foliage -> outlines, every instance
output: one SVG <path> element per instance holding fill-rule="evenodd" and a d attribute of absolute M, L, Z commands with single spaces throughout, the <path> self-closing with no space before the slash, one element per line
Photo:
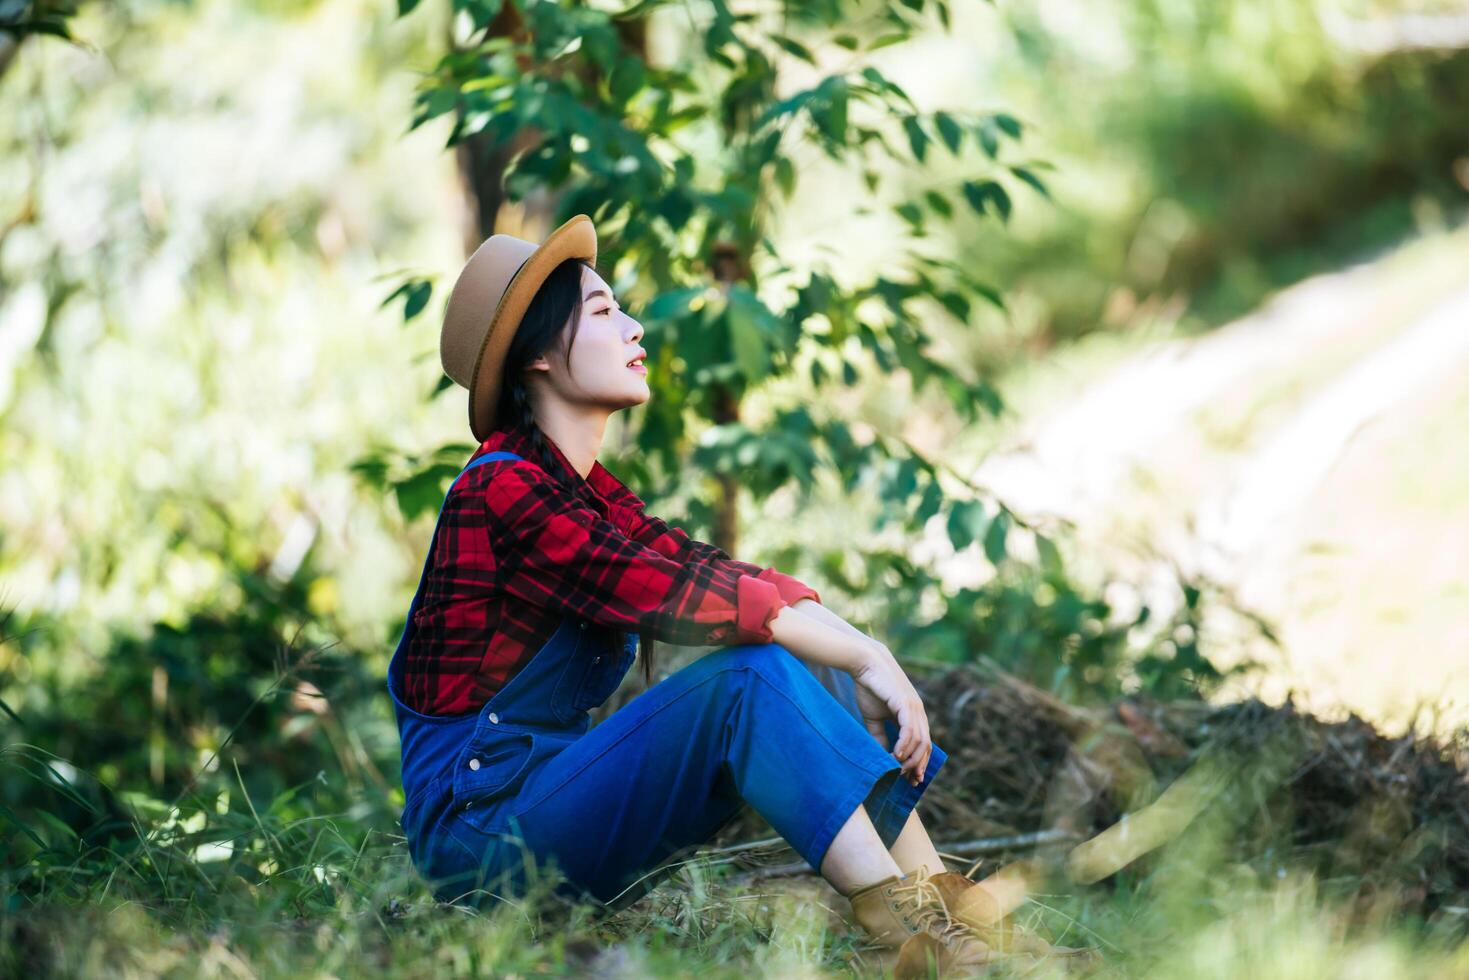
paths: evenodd
<path fill-rule="evenodd" d="M 0 4 L 0 34 L 9 34 L 20 41 L 32 35 L 52 35 L 66 40 L 72 37 L 67 19 L 75 15 L 78 4 L 76 0 L 3 0 Z"/>
<path fill-rule="evenodd" d="M 192 775 L 179 768 L 162 788 L 142 789 L 144 744 L 95 745 L 102 767 L 74 766 L 16 738 L 39 739 L 74 706 L 29 702 L 4 721 L 7 748 L 0 758 L 7 849 L 0 870 L 0 970 L 5 973 L 154 975 L 482 975 L 486 972 L 575 976 L 618 967 L 643 975 L 787 973 L 840 976 L 860 937 L 821 901 L 770 883 L 744 884 L 729 856 L 699 856 L 634 906 L 612 913 L 554 897 L 558 873 L 551 865 L 528 893 L 473 912 L 435 903 L 411 869 L 393 820 L 397 802 L 362 777 L 317 729 L 294 741 L 297 776 L 320 764 L 317 776 L 286 786 L 262 769 L 285 773 L 293 765 L 256 754 L 267 735 L 242 738 L 253 712 L 273 713 L 287 728 L 299 662 L 284 665 L 255 703 L 237 703 L 236 722 Z M 1181 735 L 1223 765 L 1212 804 L 1177 840 L 1106 881 L 1085 887 L 1050 879 L 1023 914 L 1028 925 L 1064 942 L 1098 944 L 1107 956 L 1100 976 L 1250 976 L 1335 977 L 1351 963 L 1371 962 L 1373 976 L 1457 975 L 1466 965 L 1461 923 L 1446 905 L 1429 921 L 1395 915 L 1396 902 L 1422 902 L 1400 870 L 1458 850 L 1443 817 L 1452 812 L 1453 763 L 1404 741 L 1408 751 L 1358 725 L 1328 726 L 1256 703 L 1218 709 L 1196 704 L 1175 706 L 1184 718 L 1203 719 Z M 950 793 L 981 796 L 974 812 L 1045 806 L 1049 786 L 1030 775 L 1055 761 L 1048 740 L 1024 734 L 1084 714 L 1054 699 L 1025 695 L 1007 707 L 995 700 L 1024 686 L 996 685 L 974 698 L 947 676 L 930 693 L 941 731 L 977 718 L 986 734 L 956 747 L 956 774 L 972 757 L 990 772 L 988 786 L 963 780 Z M 1047 735 L 1088 755 L 1093 775 L 1127 760 L 1098 750 L 1107 739 L 1072 737 L 1057 729 Z M 356 680 L 342 672 L 318 675 L 330 704 L 347 701 Z M 40 648 L 48 635 L 44 623 L 10 621 L 6 635 Z M 219 710 L 182 705 L 161 714 L 212 728 Z M 1155 728 L 1149 754 L 1172 758 L 1175 733 Z M 1369 877 L 1383 885 L 1378 901 L 1343 900 Z M 1406 799 L 1433 819 L 1415 832 L 1398 810 Z M 1423 771 L 1421 780 L 1383 778 L 1394 765 Z M 386 768 L 394 747 L 383 742 L 368 748 Z M 1436 872 L 1433 897 L 1454 882 Z M 1313 832 L 1299 840 L 1290 829 L 1303 821 Z M 1341 753 L 1363 756 L 1353 765 L 1338 764 Z M 103 770 L 132 787 L 113 789 Z"/>
<path fill-rule="evenodd" d="M 1360 49 L 1342 41 L 1344 33 L 1392 37 L 1396 5 L 1360 12 L 1317 0 L 1236 0 L 1210 6 L 1123 2 L 1092 5 L 1089 17 L 1058 19 L 1034 5 L 1015 7 L 1012 44 L 994 40 L 984 48 L 990 81 L 1046 124 L 1041 152 L 1079 180 L 1054 186 L 1055 208 L 1034 211 L 1021 234 L 973 221 L 957 229 L 956 249 L 987 256 L 992 277 L 1023 299 L 1007 319 L 988 313 L 969 325 L 965 360 L 996 373 L 1015 362 L 1017 348 L 1044 351 L 1091 335 L 1177 322 L 1188 332 L 1202 332 L 1257 308 L 1272 292 L 1315 273 L 1343 267 L 1403 236 L 1451 222 L 1465 211 L 1464 135 L 1460 105 L 1469 80 L 1469 54 L 1462 47 L 1403 45 L 1385 50 Z"/>
<path fill-rule="evenodd" d="M 638 414 L 636 475 L 691 469 L 712 479 L 736 478 L 758 505 L 789 487 L 806 502 L 823 474 L 834 475 L 848 493 L 868 484 L 883 504 L 874 532 L 890 524 L 916 538 L 930 521 L 941 522 L 956 552 L 982 542 L 982 560 L 995 567 L 1005 560 L 1009 528 L 1033 535 L 1054 576 L 1062 576 L 1059 548 L 977 487 L 940 479 L 944 468 L 923 457 L 905 438 L 878 432 L 843 406 L 842 390 L 877 385 L 904 373 L 916 394 L 931 386 L 959 426 L 977 424 L 1004 411 L 998 393 L 985 379 L 964 377 L 934 351 L 928 310 L 967 320 L 976 301 L 1004 311 L 1002 292 L 965 263 L 922 254 L 896 239 L 882 244 L 893 261 L 868 281 L 851 284 L 848 268 L 791 264 L 777 251 L 769 232 L 785 205 L 804 188 L 800 153 L 813 150 L 862 174 L 870 200 L 882 202 L 896 175 L 934 167 L 939 147 L 968 174 L 945 189 L 934 182 L 884 203 L 915 243 L 958 221 L 956 202 L 1003 226 L 1015 206 L 1004 180 L 1046 193 L 1038 161 L 1010 162 L 1023 126 L 1011 113 L 922 108 L 875 65 L 872 52 L 918 38 L 933 15 L 948 29 L 947 4 L 918 2 L 870 11 L 855 3 L 784 4 L 776 16 L 713 1 L 676 64 L 654 64 L 630 38 L 632 25 L 662 5 L 649 2 L 621 12 L 512 0 L 509 4 L 455 3 L 473 37 L 444 56 L 419 92 L 414 126 L 452 113 L 451 145 L 479 137 L 515 149 L 504 182 L 510 199 L 560 188 L 560 213 L 589 212 L 602 230 L 602 264 L 640 300 L 654 399 Z M 1123 667 L 1123 657 L 1097 655 L 1090 639 L 1077 654 L 1049 641 L 1075 629 L 1073 605 L 1091 606 L 1067 587 L 1068 599 L 1047 610 L 1014 593 L 1036 631 L 1022 644 L 1034 670 L 1051 672 L 1070 689 Z M 953 609 L 932 623 L 888 622 L 906 652 L 942 647 L 950 657 L 972 656 L 992 644 L 1016 649 L 1005 627 Z M 377 450 L 357 467 L 376 487 L 392 486 L 409 517 L 428 509 L 455 468 L 441 449 L 427 466 Z M 1159 689 L 1212 682 L 1217 676 L 1191 645 L 1174 655 L 1154 655 L 1142 676 Z M 799 404 L 774 403 L 760 423 L 741 419 L 738 404 L 752 394 L 798 377 L 803 384 Z M 402 284 L 384 303 L 403 297 L 405 323 L 425 309 L 428 284 L 418 278 Z M 896 609 L 934 581 L 910 567 L 897 587 Z M 856 560 L 881 565 L 902 556 L 866 552 L 853 541 Z M 840 49 L 846 63 L 830 72 L 815 51 Z M 1125 628 L 1106 641 L 1120 654 Z M 860 596 L 836 575 L 828 583 Z M 972 595 L 946 600 L 972 606 Z"/>

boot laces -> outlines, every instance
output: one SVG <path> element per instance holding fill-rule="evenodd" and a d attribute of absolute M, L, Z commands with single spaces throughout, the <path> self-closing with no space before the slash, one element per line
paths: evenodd
<path fill-rule="evenodd" d="M 953 919 L 944 902 L 939 887 L 929 879 L 926 868 L 921 866 L 908 876 L 912 881 L 900 884 L 894 890 L 895 899 L 921 928 L 943 941 L 950 943 L 959 943 L 969 932 L 963 923 Z"/>

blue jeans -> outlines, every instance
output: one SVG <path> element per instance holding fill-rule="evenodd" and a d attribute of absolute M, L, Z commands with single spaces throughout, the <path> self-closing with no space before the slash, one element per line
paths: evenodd
<path fill-rule="evenodd" d="M 403 705 L 398 684 L 407 630 L 388 672 L 402 739 L 406 804 L 401 818 L 413 862 L 441 899 L 477 901 L 489 889 L 524 890 L 530 869 L 555 863 L 565 875 L 564 892 L 620 908 L 646 893 L 681 857 L 706 842 L 749 804 L 816 870 L 835 835 L 859 805 L 865 807 L 884 845 L 892 846 L 918 799 L 943 766 L 947 754 L 935 743 L 921 784 L 910 784 L 890 751 L 899 733 L 894 721 L 886 721 L 886 750 L 865 728 L 858 713 L 853 679 L 843 671 L 808 665 L 778 643 L 735 645 L 712 651 L 648 689 L 592 728 L 589 714 L 616 690 L 636 656 L 637 636 L 569 617 L 535 655 L 475 715 L 430 717 Z"/>

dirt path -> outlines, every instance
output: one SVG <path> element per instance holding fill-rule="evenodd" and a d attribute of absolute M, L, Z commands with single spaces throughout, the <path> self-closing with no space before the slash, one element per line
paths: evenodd
<path fill-rule="evenodd" d="M 1137 588 L 1133 598 L 1166 612 L 1176 601 L 1169 587 L 1172 565 L 1230 584 L 1243 601 L 1280 624 L 1288 654 L 1257 690 L 1278 698 L 1291 688 L 1320 711 L 1344 704 L 1389 725 L 1405 721 L 1415 703 L 1469 689 L 1469 637 L 1452 625 L 1461 610 L 1469 623 L 1469 578 L 1439 557 L 1446 548 L 1461 556 L 1469 543 L 1469 510 L 1461 514 L 1453 494 L 1435 496 L 1438 513 L 1427 520 L 1419 497 L 1438 480 L 1457 481 L 1469 463 L 1469 418 L 1461 419 L 1462 439 L 1407 464 L 1401 443 L 1418 438 L 1391 421 L 1406 412 L 1423 414 L 1418 430 L 1432 428 L 1455 392 L 1469 388 L 1469 228 L 1417 242 L 1342 271 L 1312 278 L 1283 291 L 1254 313 L 1199 338 L 1168 340 L 1145 348 L 1026 427 L 1017 447 L 986 456 L 974 477 L 1023 515 L 1057 514 L 1077 522 L 1081 547 Z M 1338 486 L 1345 472 L 1395 473 L 1393 485 L 1411 490 L 1351 501 L 1351 486 Z M 976 564 L 972 555 L 957 555 L 942 564 L 946 580 L 972 585 Z M 1391 668 L 1409 643 L 1434 648 L 1411 673 Z M 1392 555 L 1384 555 L 1378 539 L 1384 526 L 1399 527 Z M 1380 637 L 1371 649 L 1356 648 L 1352 638 L 1369 634 Z M 1423 617 L 1442 619 L 1447 625 L 1421 629 Z M 1372 437 L 1381 430 L 1399 434 L 1394 443 Z M 1441 597 L 1452 609 L 1425 613 Z M 1369 571 L 1387 559 L 1401 567 Z M 1398 627 L 1380 630 L 1379 613 Z"/>
<path fill-rule="evenodd" d="M 1370 353 L 1319 392 L 1240 466 L 1233 486 L 1199 505 L 1201 539 L 1216 554 L 1216 575 L 1238 575 L 1247 564 L 1249 555 L 1276 526 L 1306 505 L 1363 427 L 1433 384 L 1441 376 L 1469 377 L 1469 289 L 1468 285 L 1442 302 L 1399 336 Z"/>

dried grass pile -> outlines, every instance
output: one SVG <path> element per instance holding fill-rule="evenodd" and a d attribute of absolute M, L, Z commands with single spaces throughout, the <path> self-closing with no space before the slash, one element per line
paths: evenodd
<path fill-rule="evenodd" d="M 1146 874 L 1171 849 L 1188 848 L 1206 866 L 1265 877 L 1291 869 L 1314 872 L 1323 889 L 1379 913 L 1411 912 L 1435 920 L 1469 924 L 1469 734 L 1447 739 L 1412 733 L 1389 738 L 1358 717 L 1330 722 L 1299 711 L 1290 702 L 1276 707 L 1254 700 L 1222 705 L 1127 698 L 1102 707 L 1075 707 L 996 669 L 968 666 L 913 680 L 925 700 L 934 740 L 950 754 L 943 775 L 930 786 L 921 808 L 932 837 L 946 856 L 1009 859 L 1027 854 L 1063 864 L 1081 881 L 1104 881 L 1124 865 L 1133 876 Z M 721 834 L 715 846 L 770 835 L 770 827 L 751 811 Z M 750 860 L 774 859 L 773 850 L 750 849 Z"/>

